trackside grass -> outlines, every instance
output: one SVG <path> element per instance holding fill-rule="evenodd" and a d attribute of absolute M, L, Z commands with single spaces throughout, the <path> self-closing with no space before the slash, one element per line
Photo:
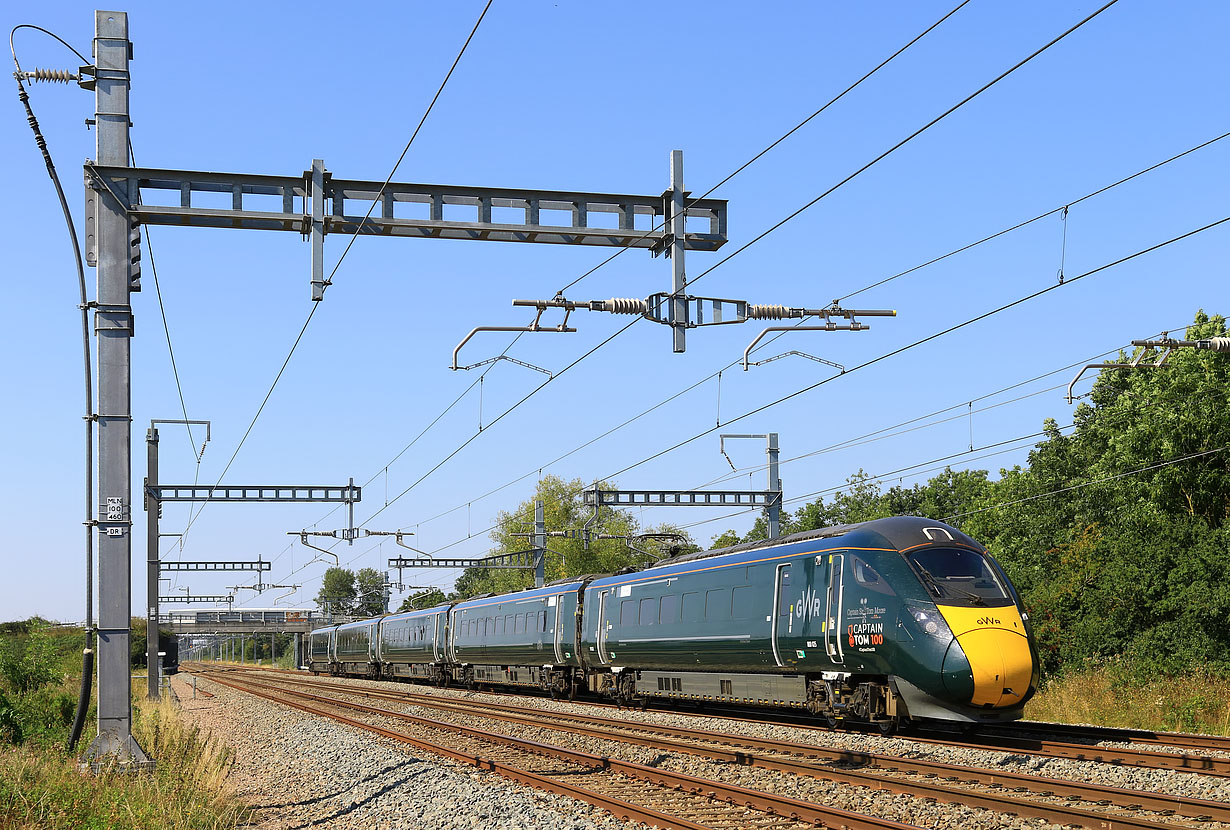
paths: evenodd
<path fill-rule="evenodd" d="M 159 762 L 154 773 L 111 770 L 96 774 L 79 770 L 77 758 L 65 754 L 62 749 L 23 747 L 0 749 L 0 828 L 55 830 L 62 828 L 157 830 L 219 830 L 250 821 L 252 812 L 232 795 L 225 781 L 230 761 L 230 752 L 199 732 L 185 726 L 170 701 L 156 703 L 134 701 L 134 734 L 142 747 Z"/>
<path fill-rule="evenodd" d="M 1050 679 L 1026 706 L 1025 715 L 1028 719 L 1060 722 L 1097 724 L 1101 726 L 1224 735 L 1230 735 L 1230 678 L 1202 675 L 1141 681 L 1124 678 L 1112 668 L 1101 667 Z"/>

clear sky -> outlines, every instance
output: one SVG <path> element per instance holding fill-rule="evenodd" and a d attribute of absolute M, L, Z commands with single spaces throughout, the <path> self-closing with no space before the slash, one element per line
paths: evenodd
<path fill-rule="evenodd" d="M 540 471 L 641 489 L 702 486 L 731 472 L 717 434 L 779 432 L 783 459 L 810 453 L 955 406 L 926 428 L 793 461 L 782 466 L 786 500 L 838 487 L 858 469 L 908 487 L 948 464 L 994 470 L 1021 462 L 1045 418 L 1071 423 L 1063 389 L 1081 364 L 1166 329 L 1180 331 L 1198 309 L 1228 313 L 1227 224 L 1116 266 L 820 386 L 630 469 L 625 468 L 731 418 L 837 374 L 831 367 L 796 356 L 713 379 L 556 463 L 548 463 L 739 359 L 759 324 L 692 330 L 686 355 L 671 354 L 669 329 L 642 321 L 557 378 L 493 427 L 490 422 L 546 378 L 504 361 L 424 433 L 478 374 L 448 370 L 452 349 L 473 326 L 529 323 L 512 298 L 547 298 L 609 256 L 611 249 L 366 237 L 358 239 L 223 483 L 241 484 L 366 484 L 356 518 L 374 530 L 414 530 L 416 547 L 450 556 L 483 555 L 494 515 L 530 497 Z M 496 0 L 396 176 L 397 181 L 655 194 L 669 186 L 669 151 L 684 150 L 686 187 L 700 195 L 948 11 L 957 0 L 865 3 L 605 2 Z M 697 282 L 694 293 L 813 308 L 1078 198 L 1227 131 L 1226 3 L 1123 0 L 1007 79 Z M 385 179 L 483 6 L 482 2 L 130 4 L 133 148 L 141 166 L 298 175 L 320 157 L 337 178 Z M 11 210 L 2 226 L 9 352 L 0 369 L 3 542 L 0 618 L 83 618 L 83 401 L 77 282 L 56 198 L 12 89 L 0 123 Z M 155 263 L 189 418 L 211 420 L 213 437 L 197 467 L 201 437 L 162 427 L 162 482 L 218 482 L 309 312 L 309 247 L 294 233 L 150 227 L 133 346 L 134 610 L 144 607 L 144 434 L 151 418 L 182 418 L 151 267 Z M 851 368 L 1056 283 L 1060 266 L 1070 278 L 1226 217 L 1230 138 L 1070 208 L 1066 236 L 1058 214 L 843 301 L 847 307 L 898 309 L 863 333 L 793 333 L 758 352 L 760 358 L 796 349 Z M 974 0 L 886 68 L 712 195 L 729 200 L 729 244 L 717 253 L 688 253 L 687 274 L 698 275 L 1089 14 L 1098 4 L 1053 0 Z M 344 513 L 321 505 L 209 505 L 182 541 L 163 540 L 166 559 L 274 559 L 270 580 L 304 586 L 282 604 L 310 606 L 324 570 L 286 531 L 344 527 Z M 81 161 L 94 153 L 92 94 L 40 83 L 30 93 L 81 228 Z M 571 300 L 643 296 L 670 288 L 670 262 L 631 250 L 567 291 Z M 508 354 L 558 372 L 631 319 L 577 312 L 575 334 L 526 335 Z M 93 5 L 62 2 L 5 8 L 4 22 L 41 24 L 89 54 Z M 703 544 L 725 529 L 747 530 L 752 514 L 656 509 L 643 512 L 643 523 L 681 522 Z M 76 59 L 52 40 L 25 29 L 16 36 L 22 67 L 76 68 Z M 719 487 L 762 487 L 763 447 L 749 440 L 728 450 L 742 472 Z M 344 565 L 382 567 L 397 547 L 365 540 L 336 548 Z M 498 355 L 512 336 L 483 334 L 465 347 L 463 363 Z M 221 594 L 236 577 L 199 575 L 163 587 Z M 166 505 L 163 532 L 180 533 L 190 521 L 187 505 Z M 247 607 L 269 607 L 281 591 L 239 595 Z M 458 573 L 441 570 L 416 575 L 447 590 Z M 325 253 L 332 268 L 347 239 L 330 235 Z M 423 477 L 483 425 L 482 434 L 427 478 Z"/>

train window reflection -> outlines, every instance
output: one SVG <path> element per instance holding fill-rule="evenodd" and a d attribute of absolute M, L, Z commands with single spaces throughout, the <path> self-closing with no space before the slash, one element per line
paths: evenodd
<path fill-rule="evenodd" d="M 857 583 L 873 591 L 891 596 L 895 595 L 895 591 L 874 567 L 859 557 L 853 557 L 853 573 Z"/>
<path fill-rule="evenodd" d="M 933 598 L 964 604 L 979 605 L 993 599 L 998 605 L 1009 598 L 1008 592 L 985 558 L 976 551 L 968 550 L 937 548 L 928 548 L 909 553 L 908 559 L 919 574 L 924 585 Z"/>

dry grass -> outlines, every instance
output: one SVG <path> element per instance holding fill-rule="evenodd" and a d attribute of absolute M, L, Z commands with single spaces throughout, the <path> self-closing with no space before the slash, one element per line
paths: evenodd
<path fill-rule="evenodd" d="M 229 751 L 195 729 L 186 728 L 171 702 L 153 703 L 135 700 L 133 733 L 144 750 L 158 761 L 154 773 L 111 770 L 96 774 L 80 771 L 76 759 L 59 751 L 16 747 L 0 751 L 0 830 L 35 828 L 40 830 L 124 828 L 134 830 L 222 830 L 250 820 L 250 811 L 231 794 L 226 779 L 230 763 Z"/>
<path fill-rule="evenodd" d="M 1026 707 L 1025 714 L 1028 719 L 1074 723 L 1086 723 L 1114 727 L 1224 735 L 1230 735 L 1230 679 L 1198 675 L 1185 678 L 1161 678 L 1145 683 L 1123 679 L 1110 669 L 1100 668 L 1049 680 Z"/>

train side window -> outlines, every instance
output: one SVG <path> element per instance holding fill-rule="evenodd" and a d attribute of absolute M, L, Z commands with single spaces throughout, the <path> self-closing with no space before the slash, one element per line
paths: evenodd
<path fill-rule="evenodd" d="M 522 633 L 524 629 L 524 615 L 519 614 L 514 616 L 514 633 Z"/>
<path fill-rule="evenodd" d="M 682 605 L 683 621 L 688 622 L 697 622 L 703 620 L 703 613 L 704 609 L 702 596 L 697 592 L 689 592 L 682 595 Z"/>
<path fill-rule="evenodd" d="M 497 617 L 495 621 L 495 634 L 500 635 L 504 633 L 505 619 L 504 617 Z"/>
<path fill-rule="evenodd" d="M 883 577 L 868 563 L 858 557 L 853 557 L 853 572 L 856 582 L 872 591 L 888 595 L 895 596 L 895 592 Z"/>
<path fill-rule="evenodd" d="M 639 619 L 641 625 L 652 625 L 657 623 L 658 617 L 658 599 L 655 597 L 648 597 L 640 600 Z"/>
<path fill-rule="evenodd" d="M 506 632 L 510 633 L 514 633 L 514 615 L 509 614 L 505 616 L 504 620 L 505 620 L 504 626 Z"/>
<path fill-rule="evenodd" d="M 620 626 L 631 626 L 637 624 L 637 601 L 631 599 L 627 600 L 623 600 L 620 605 Z"/>
<path fill-rule="evenodd" d="M 545 632 L 547 628 L 547 616 L 546 611 L 541 611 L 538 613 L 539 625 L 539 632 Z"/>
<path fill-rule="evenodd" d="M 677 622 L 679 618 L 679 597 L 676 595 L 666 595 L 661 598 L 659 619 L 662 624 L 672 624 Z"/>
<path fill-rule="evenodd" d="M 730 605 L 726 590 L 720 588 L 706 591 L 705 614 L 705 620 L 722 620 L 730 618 Z"/>
<path fill-rule="evenodd" d="M 791 589 L 791 568 L 787 565 L 781 573 L 780 584 L 779 605 L 778 612 L 780 616 L 790 615 L 793 611 L 793 595 Z"/>
<path fill-rule="evenodd" d="M 753 599 L 753 588 L 750 586 L 739 586 L 732 589 L 731 615 L 733 619 L 747 619 L 754 616 Z"/>

